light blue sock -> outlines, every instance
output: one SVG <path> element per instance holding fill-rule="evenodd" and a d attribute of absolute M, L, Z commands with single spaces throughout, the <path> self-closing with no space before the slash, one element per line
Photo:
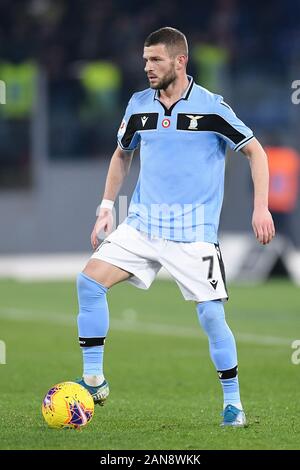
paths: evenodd
<path fill-rule="evenodd" d="M 107 334 L 109 326 L 109 312 L 106 297 L 107 288 L 81 272 L 77 279 L 77 287 L 79 308 L 78 321 L 79 342 L 83 353 L 83 375 L 92 375 L 99 376 L 103 375 L 103 358 L 105 338 Z"/>
<path fill-rule="evenodd" d="M 237 376 L 230 379 L 228 379 L 220 380 L 223 389 L 224 399 L 224 408 L 229 404 L 235 405 L 236 406 L 241 409 L 242 409 L 240 398 L 239 387 L 238 378 Z"/>
<path fill-rule="evenodd" d="M 240 405 L 240 399 L 239 386 L 237 374 L 237 354 L 235 340 L 233 335 L 225 319 L 225 314 L 222 302 L 218 300 L 197 303 L 198 318 L 201 325 L 208 337 L 210 354 L 212 360 L 217 370 L 223 390 L 224 400 L 224 405 L 231 404 L 236 405 Z"/>
<path fill-rule="evenodd" d="M 103 375 L 103 364 L 104 346 L 93 346 L 95 347 L 82 348 L 83 360 L 83 376 L 88 375 L 96 376 Z"/>

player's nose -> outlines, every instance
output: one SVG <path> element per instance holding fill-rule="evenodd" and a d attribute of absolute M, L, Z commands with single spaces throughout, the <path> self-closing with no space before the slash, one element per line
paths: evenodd
<path fill-rule="evenodd" d="M 146 73 L 150 72 L 152 70 L 151 63 L 150 65 L 148 61 L 145 65 L 144 70 Z"/>

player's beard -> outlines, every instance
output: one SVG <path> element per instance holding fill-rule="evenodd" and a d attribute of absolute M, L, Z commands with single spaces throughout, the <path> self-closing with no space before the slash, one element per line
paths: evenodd
<path fill-rule="evenodd" d="M 174 68 L 172 68 L 157 84 L 153 85 L 152 86 L 150 82 L 150 86 L 152 89 L 156 89 L 163 90 L 167 89 L 169 85 L 175 81 L 177 77 L 176 76 Z"/>

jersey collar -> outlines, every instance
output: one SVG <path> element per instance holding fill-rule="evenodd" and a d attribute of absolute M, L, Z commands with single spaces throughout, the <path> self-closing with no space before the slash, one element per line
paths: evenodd
<path fill-rule="evenodd" d="M 187 74 L 188 81 L 189 79 L 189 84 L 187 88 L 184 92 L 180 99 L 187 100 L 188 100 L 192 90 L 194 84 L 194 80 L 192 76 L 188 75 Z M 159 101 L 159 99 L 160 95 L 159 90 L 155 90 L 154 97 L 154 99 Z"/>

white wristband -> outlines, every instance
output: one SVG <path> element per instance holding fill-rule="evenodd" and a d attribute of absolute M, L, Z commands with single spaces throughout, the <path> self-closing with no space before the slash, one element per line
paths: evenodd
<path fill-rule="evenodd" d="M 103 199 L 100 205 L 100 208 L 104 208 L 107 209 L 112 210 L 114 205 L 114 201 L 106 199 Z"/>

